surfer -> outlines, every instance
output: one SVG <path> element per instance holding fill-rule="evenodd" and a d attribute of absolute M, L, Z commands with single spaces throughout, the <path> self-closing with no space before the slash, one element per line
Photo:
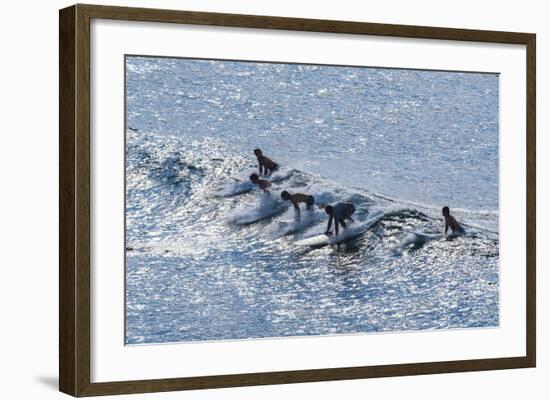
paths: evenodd
<path fill-rule="evenodd" d="M 314 203 L 314 198 L 313 196 L 300 193 L 291 194 L 286 191 L 281 191 L 281 198 L 285 201 L 290 201 L 293 205 L 298 221 L 300 221 L 300 212 L 299 203 L 306 203 L 306 210 L 312 210 Z"/>
<path fill-rule="evenodd" d="M 352 202 L 338 202 L 332 205 L 324 205 L 325 212 L 329 215 L 328 225 L 325 234 L 329 236 L 332 235 L 331 229 L 332 221 L 334 218 L 335 226 L 335 233 L 338 237 L 339 229 L 339 224 L 345 229 L 347 226 L 345 222 L 346 219 L 352 222 L 354 221 L 351 216 L 355 211 L 355 207 Z"/>
<path fill-rule="evenodd" d="M 263 155 L 261 150 L 260 149 L 256 149 L 255 148 L 254 153 L 258 160 L 259 166 L 259 174 L 262 175 L 267 175 L 272 172 L 278 169 L 279 165 L 267 157 Z M 263 174 L 262 172 L 263 169 Z"/>
<path fill-rule="evenodd" d="M 446 206 L 442 208 L 442 213 L 445 219 L 445 227 L 444 234 L 446 235 L 449 228 L 450 228 L 453 234 L 458 234 L 462 235 L 466 233 L 464 229 L 450 213 L 450 210 L 448 206 Z"/>
<path fill-rule="evenodd" d="M 250 181 L 254 184 L 259 186 L 262 191 L 266 193 L 270 193 L 269 192 L 268 188 L 271 187 L 271 182 L 267 180 L 262 179 L 261 180 L 257 174 L 253 173 L 250 177 Z"/>

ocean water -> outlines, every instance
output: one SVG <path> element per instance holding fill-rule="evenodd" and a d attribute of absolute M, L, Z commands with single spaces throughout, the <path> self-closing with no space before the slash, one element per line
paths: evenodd
<path fill-rule="evenodd" d="M 443 329 L 499 326 L 498 141 L 499 76 L 493 74 L 143 57 L 126 57 L 126 344 L 133 344 Z M 344 231 L 341 243 L 315 247 L 299 246 L 295 242 L 324 232 L 328 216 L 317 207 L 311 212 L 302 211 L 302 221 L 295 222 L 293 209 L 278 196 L 281 190 L 313 194 L 317 204 L 348 200 L 356 204 L 355 222 Z M 259 148 L 282 167 L 269 178 L 274 183 L 270 194 L 263 194 L 249 183 L 248 176 L 258 168 L 252 149 Z M 452 239 L 441 236 L 443 225 L 441 207 L 447 205 L 468 234 Z"/>

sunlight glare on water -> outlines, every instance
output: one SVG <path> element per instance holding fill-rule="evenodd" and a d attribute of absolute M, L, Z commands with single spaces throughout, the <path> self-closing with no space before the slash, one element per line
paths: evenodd
<path fill-rule="evenodd" d="M 172 342 L 497 326 L 499 322 L 498 153 L 498 75 L 465 73 L 135 57 L 127 57 L 126 268 L 126 344 Z M 326 230 L 326 215 L 323 210 L 303 211 L 301 223 L 294 223 L 294 210 L 279 198 L 282 189 L 315 195 L 316 205 L 351 199 L 357 208 L 348 241 L 321 247 L 299 247 L 294 242 Z M 252 150 L 259 147 L 282 166 L 272 177 L 272 196 L 262 195 L 247 179 L 258 168 Z M 467 235 L 450 240 L 442 238 L 441 206 L 450 205 L 452 214 L 466 227 Z"/>

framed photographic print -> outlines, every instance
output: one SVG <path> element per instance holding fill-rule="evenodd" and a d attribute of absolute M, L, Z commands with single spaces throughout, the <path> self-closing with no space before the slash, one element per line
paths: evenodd
<path fill-rule="evenodd" d="M 76 396 L 132 393 L 535 367 L 535 34 L 85 5 L 76 5 L 60 11 L 60 391 Z"/>

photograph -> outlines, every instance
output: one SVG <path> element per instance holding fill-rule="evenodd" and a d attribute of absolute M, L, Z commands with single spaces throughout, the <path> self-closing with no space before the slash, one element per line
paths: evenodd
<path fill-rule="evenodd" d="M 499 276 L 499 73 L 388 68 L 381 66 L 308 64 L 272 61 L 207 59 L 126 54 L 124 62 L 125 86 L 125 305 L 125 345 L 249 340 L 314 336 L 369 335 L 436 330 L 492 329 L 500 327 Z"/>

